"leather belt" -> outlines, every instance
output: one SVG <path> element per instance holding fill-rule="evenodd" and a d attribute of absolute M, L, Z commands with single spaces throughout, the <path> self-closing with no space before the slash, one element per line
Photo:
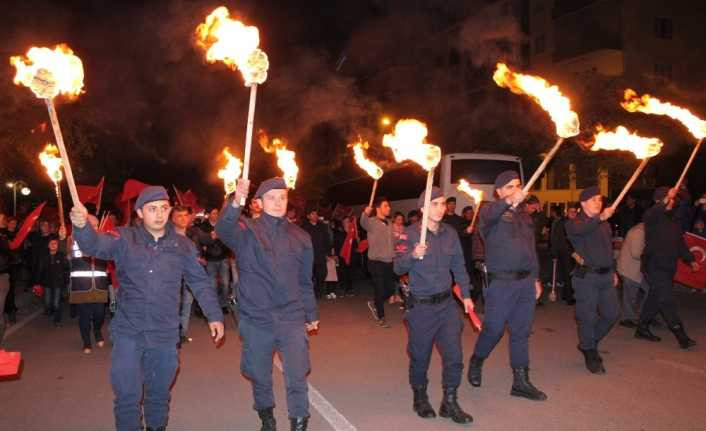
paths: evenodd
<path fill-rule="evenodd" d="M 489 272 L 488 276 L 490 280 L 522 280 L 530 275 L 530 271 L 520 271 L 512 272 L 496 271 L 494 272 Z"/>
<path fill-rule="evenodd" d="M 451 289 L 434 295 L 421 297 L 412 295 L 410 297 L 413 303 L 422 304 L 437 304 L 447 299 L 451 296 Z"/>

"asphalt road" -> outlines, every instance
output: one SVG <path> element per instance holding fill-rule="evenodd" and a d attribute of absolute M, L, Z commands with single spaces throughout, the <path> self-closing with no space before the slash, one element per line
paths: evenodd
<path fill-rule="evenodd" d="M 700 344 L 691 351 L 680 351 L 673 336 L 664 329 L 656 330 L 664 339 L 658 344 L 633 339 L 631 330 L 616 326 L 601 346 L 608 374 L 599 377 L 588 373 L 578 352 L 573 307 L 553 302 L 537 310 L 531 345 L 531 380 L 549 395 L 549 401 L 541 403 L 510 397 L 511 374 L 508 363 L 507 338 L 503 339 L 485 365 L 483 388 L 472 388 L 465 381 L 459 392 L 461 405 L 476 418 L 470 428 L 481 430 L 636 430 L 666 430 L 675 431 L 706 430 L 706 296 L 680 292 L 678 297 L 686 329 Z M 319 333 L 310 337 L 312 369 L 309 382 L 318 393 L 309 430 L 448 430 L 464 428 L 445 419 L 423 420 L 411 411 L 411 393 L 407 381 L 406 331 L 397 306 L 388 306 L 391 329 L 376 328 L 365 305 L 368 293 L 361 284 L 362 292 L 352 299 L 322 300 L 320 306 L 322 325 Z M 65 316 L 64 327 L 54 328 L 42 314 L 27 322 L 31 310 L 26 310 L 18 317 L 27 324 L 12 331 L 6 341 L 5 350 L 23 352 L 24 365 L 20 379 L 0 381 L 0 430 L 84 430 L 97 431 L 113 429 L 112 404 L 113 397 L 108 378 L 110 346 L 83 355 L 76 321 Z M 180 370 L 173 389 L 169 430 L 258 430 L 260 422 L 252 408 L 250 384 L 239 372 L 240 342 L 231 319 L 227 323 L 227 342 L 217 350 L 209 340 L 205 323 L 194 317 L 191 331 L 194 341 L 181 349 Z M 275 369 L 276 416 L 281 429 L 289 429 L 282 374 Z M 440 403 L 440 358 L 435 351 L 430 371 L 430 397 L 435 408 Z M 463 336 L 465 357 L 469 358 L 476 336 L 467 323 Z"/>

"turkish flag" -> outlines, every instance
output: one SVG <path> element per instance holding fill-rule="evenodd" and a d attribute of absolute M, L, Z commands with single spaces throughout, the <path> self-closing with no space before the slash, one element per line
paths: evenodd
<path fill-rule="evenodd" d="M 706 238 L 690 233 L 684 233 L 684 239 L 695 260 L 699 265 L 699 271 L 692 272 L 691 266 L 684 263 L 680 259 L 677 264 L 677 272 L 675 276 L 674 281 L 692 288 L 698 289 L 702 289 L 706 288 Z"/>
<path fill-rule="evenodd" d="M 26 238 L 32 227 L 35 223 L 39 217 L 46 203 L 47 202 L 43 202 L 33 210 L 23 223 L 14 240 L 11 241 L 10 246 L 11 249 L 14 250 L 20 247 L 23 242 Z"/>
<path fill-rule="evenodd" d="M 0 349 L 0 377 L 6 377 L 18 375 L 21 359 L 21 352 L 9 352 Z"/>
<path fill-rule="evenodd" d="M 103 176 L 97 186 L 93 186 L 77 185 L 77 191 L 79 196 L 79 200 L 84 204 L 91 203 L 95 205 L 99 212 L 101 198 L 104 185 L 104 178 Z"/>
<path fill-rule="evenodd" d="M 120 202 L 124 202 L 137 197 L 144 188 L 149 187 L 149 184 L 143 183 L 137 180 L 132 179 L 128 179 L 124 184 L 122 193 L 120 196 Z"/>

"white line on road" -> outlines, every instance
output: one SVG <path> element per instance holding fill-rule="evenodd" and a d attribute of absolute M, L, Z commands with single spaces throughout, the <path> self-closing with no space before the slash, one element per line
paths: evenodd
<path fill-rule="evenodd" d="M 344 417 L 312 384 L 308 384 L 309 392 L 309 402 L 333 428 L 335 431 L 357 431 L 357 428 Z M 275 356 L 274 364 L 282 373 L 283 371 L 282 365 L 279 358 Z"/>
<path fill-rule="evenodd" d="M 5 338 L 9 337 L 15 332 L 16 332 L 25 326 L 42 313 L 42 308 L 35 311 L 22 320 L 18 323 L 10 327 L 5 333 Z"/>

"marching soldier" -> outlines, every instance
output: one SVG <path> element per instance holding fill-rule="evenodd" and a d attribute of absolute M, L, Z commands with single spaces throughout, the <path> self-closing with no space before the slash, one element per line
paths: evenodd
<path fill-rule="evenodd" d="M 660 342 L 660 338 L 652 333 L 649 328 L 649 323 L 661 312 L 669 328 L 673 333 L 682 349 L 687 349 L 697 344 L 686 333 L 678 313 L 677 307 L 673 297 L 673 279 L 676 272 L 677 259 L 681 259 L 691 265 L 693 271 L 698 271 L 699 267 L 684 240 L 679 222 L 675 220 L 674 209 L 677 190 L 660 187 L 654 193 L 655 205 L 646 211 L 643 217 L 645 228 L 645 247 L 642 257 L 642 269 L 649 287 L 648 295 L 643 307 L 638 327 L 635 333 L 636 338 Z"/>
<path fill-rule="evenodd" d="M 252 380 L 255 407 L 262 422 L 262 431 L 274 431 L 276 427 L 273 411 L 275 404 L 272 384 L 273 354 L 276 350 L 281 354 L 286 385 L 289 416 L 292 431 L 303 431 L 307 429 L 309 414 L 307 375 L 310 369 L 307 331 L 317 330 L 319 322 L 312 281 L 313 251 L 310 236 L 302 229 L 286 219 L 288 191 L 283 178 L 272 178 L 261 183 L 252 201 L 264 209 L 257 219 L 241 217 L 239 202 L 247 197 L 250 181 L 239 180 L 234 198 L 227 203 L 216 226 L 216 231 L 221 239 L 238 256 L 239 272 L 238 294 L 239 327 L 242 343 L 241 371 Z"/>
<path fill-rule="evenodd" d="M 410 295 L 406 302 L 407 311 L 405 315 L 409 330 L 408 352 L 410 357 L 409 378 L 414 394 L 413 410 L 422 418 L 434 418 L 436 414 L 429 401 L 427 393 L 427 373 L 434 344 L 438 346 L 442 356 L 443 368 L 442 384 L 443 388 L 443 398 L 439 411 L 440 416 L 450 418 L 457 423 L 464 424 L 473 422 L 473 418 L 461 409 L 457 401 L 457 389 L 461 382 L 463 360 L 461 336 L 463 324 L 456 305 L 452 297 L 452 272 L 463 293 L 465 311 L 469 312 L 474 308 L 470 296 L 470 284 L 458 235 L 452 226 L 442 222 L 446 209 L 446 202 L 442 191 L 435 186 L 432 191 L 429 214 L 422 214 L 428 221 L 427 245 L 419 245 L 421 230 L 420 221 L 408 227 L 399 242 L 393 270 L 399 275 L 409 273 Z M 418 200 L 418 208 L 424 207 L 424 191 Z"/>
<path fill-rule="evenodd" d="M 207 275 L 197 260 L 194 246 L 189 239 L 177 234 L 168 222 L 171 208 L 166 190 L 160 186 L 151 186 L 144 189 L 138 197 L 135 206 L 138 216 L 142 222 L 136 226 L 118 228 L 119 236 L 98 233 L 87 221 L 87 210 L 83 205 L 75 206 L 71 212 L 74 238 L 85 255 L 116 262 L 120 287 L 118 294 L 118 308 L 110 327 L 113 344 L 111 372 L 111 383 L 115 394 L 114 411 L 117 431 L 142 431 L 141 403 L 144 404 L 145 423 L 148 431 L 164 431 L 167 425 L 170 391 L 178 367 L 177 344 L 179 340 L 179 308 L 182 276 L 186 280 L 208 318 L 211 335 L 217 345 L 224 335 L 223 316 Z"/>
<path fill-rule="evenodd" d="M 496 178 L 494 186 L 498 197 L 496 201 L 483 206 L 480 214 L 479 229 L 485 243 L 485 259 L 489 280 L 489 285 L 485 294 L 485 315 L 482 329 L 469 364 L 468 381 L 474 387 L 481 387 L 483 362 L 490 354 L 497 343 L 502 337 L 507 325 L 510 335 L 510 351 L 513 380 L 511 395 L 539 401 L 545 401 L 548 397 L 529 381 L 529 352 L 528 345 L 536 302 L 541 294 L 542 286 L 538 279 L 538 266 L 532 221 L 530 215 L 516 207 L 527 197 L 522 190 L 518 174 L 514 171 L 505 171 Z"/>
<path fill-rule="evenodd" d="M 581 213 L 575 218 L 566 222 L 567 235 L 576 253 L 580 256 L 579 263 L 573 274 L 573 284 L 576 302 L 576 318 L 578 327 L 579 343 L 578 349 L 583 353 L 587 369 L 593 374 L 604 374 L 605 370 L 602 357 L 598 354 L 598 344 L 608 333 L 619 318 L 619 307 L 616 288 L 618 281 L 613 254 L 611 226 L 607 221 L 615 211 L 610 207 L 603 209 L 603 199 L 597 186 L 585 188 L 580 195 Z"/>

